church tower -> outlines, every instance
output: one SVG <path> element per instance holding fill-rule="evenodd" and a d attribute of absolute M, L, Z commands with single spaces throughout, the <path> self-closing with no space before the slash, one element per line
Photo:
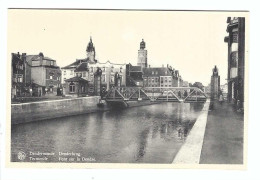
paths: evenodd
<path fill-rule="evenodd" d="M 218 68 L 215 66 L 212 71 L 213 71 L 213 73 L 211 77 L 211 98 L 214 99 L 218 99 L 219 94 L 220 90 L 220 76 L 218 74 Z"/>
<path fill-rule="evenodd" d="M 147 50 L 145 48 L 145 43 L 143 39 L 142 38 L 142 42 L 140 44 L 140 49 L 138 51 L 138 60 L 137 65 L 143 67 L 141 68 L 146 68 L 147 66 Z"/>
<path fill-rule="evenodd" d="M 91 62 L 95 62 L 95 48 L 92 41 L 92 37 L 90 37 L 90 42 L 89 42 L 86 50 L 87 54 L 87 59 Z"/>

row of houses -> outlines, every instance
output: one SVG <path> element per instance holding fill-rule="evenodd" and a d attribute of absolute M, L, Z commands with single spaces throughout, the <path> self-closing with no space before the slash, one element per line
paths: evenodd
<path fill-rule="evenodd" d="M 96 54 L 95 47 L 92 41 L 91 37 L 86 49 L 87 58 L 79 59 L 66 66 L 61 68 L 56 64 L 56 60 L 46 57 L 41 53 L 38 55 L 26 55 L 24 52 L 22 55 L 13 53 L 12 56 L 12 97 L 23 96 L 43 96 L 41 95 L 49 96 L 58 95 L 75 96 L 102 95 L 112 87 L 119 86 L 162 87 L 174 87 L 189 86 L 188 82 L 182 80 L 178 70 L 176 70 L 169 65 L 160 67 L 147 67 L 147 51 L 145 48 L 145 43 L 143 39 L 140 44 L 140 48 L 138 51 L 138 57 L 137 66 L 130 64 L 123 64 L 113 63 L 109 61 L 101 62 L 96 59 Z"/>
<path fill-rule="evenodd" d="M 17 52 L 19 53 L 12 53 L 12 66 L 11 70 L 12 78 L 12 92 L 11 94 L 12 98 L 18 97 L 35 96 L 40 96 L 44 95 L 49 96 L 56 95 L 59 88 L 61 88 L 61 69 L 57 66 L 56 61 L 48 57 L 45 57 L 42 52 L 37 55 L 26 55 L 26 53 L 19 54 L 21 53 Z"/>

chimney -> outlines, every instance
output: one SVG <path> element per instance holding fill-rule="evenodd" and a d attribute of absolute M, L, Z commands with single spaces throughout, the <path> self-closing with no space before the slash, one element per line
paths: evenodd
<path fill-rule="evenodd" d="M 22 53 L 22 60 L 25 61 L 26 61 L 26 53 Z"/>
<path fill-rule="evenodd" d="M 42 52 L 39 53 L 40 61 L 40 65 L 44 64 L 43 63 L 43 58 L 44 56 Z"/>

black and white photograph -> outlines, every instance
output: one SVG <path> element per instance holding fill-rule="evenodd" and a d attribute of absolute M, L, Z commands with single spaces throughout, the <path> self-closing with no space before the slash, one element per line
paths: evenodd
<path fill-rule="evenodd" d="M 156 168 L 157 164 L 169 168 L 174 168 L 180 165 L 215 165 L 243 169 L 246 163 L 248 93 L 247 89 L 248 39 L 249 12 L 245 11 L 185 11 L 161 10 L 48 9 L 10 9 L 8 10 L 7 45 L 9 112 L 6 125 L 10 130 L 10 137 L 7 149 L 9 155 L 8 164 L 37 166 L 43 164 L 50 167 L 62 164 L 71 167 L 83 164 L 87 167 L 93 167 L 97 164 L 107 167 L 120 167 L 117 165 L 142 165 Z"/>

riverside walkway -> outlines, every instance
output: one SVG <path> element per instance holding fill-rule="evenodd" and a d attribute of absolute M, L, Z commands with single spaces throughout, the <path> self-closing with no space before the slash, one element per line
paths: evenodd
<path fill-rule="evenodd" d="M 218 102 L 214 102 L 214 108 L 208 111 L 209 105 L 208 100 L 205 104 L 202 112 L 198 118 L 184 144 L 179 151 L 173 161 L 173 164 L 239 164 L 243 164 L 243 143 L 244 125 L 243 114 L 235 111 L 231 105 L 225 102 L 221 106 Z"/>
<path fill-rule="evenodd" d="M 208 113 L 208 117 L 204 140 L 200 160 L 200 164 L 243 164 L 243 144 L 244 140 L 243 136 L 244 132 L 244 121 L 243 114 L 236 112 L 230 104 L 224 102 L 221 106 L 218 102 L 214 102 L 214 109 Z"/>

